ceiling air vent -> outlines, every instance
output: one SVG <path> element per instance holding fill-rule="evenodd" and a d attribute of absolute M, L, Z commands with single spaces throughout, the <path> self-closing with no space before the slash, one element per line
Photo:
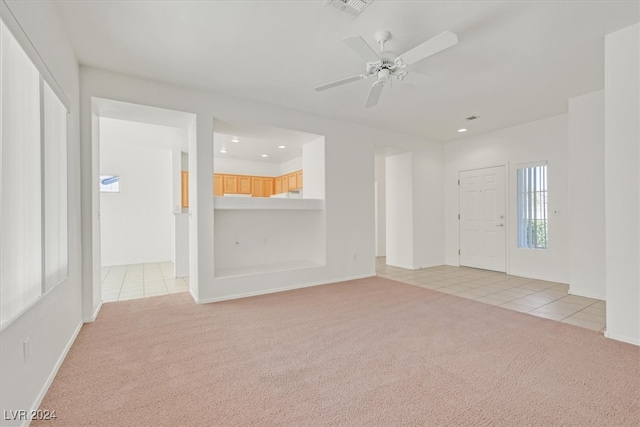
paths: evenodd
<path fill-rule="evenodd" d="M 353 16 L 357 16 L 374 0 L 326 0 L 324 5 L 331 5 L 339 9 L 344 12 L 349 14 Z"/>
<path fill-rule="evenodd" d="M 470 121 L 475 120 L 479 118 L 479 116 L 472 115 L 472 116 L 467 117 L 466 120 Z"/>

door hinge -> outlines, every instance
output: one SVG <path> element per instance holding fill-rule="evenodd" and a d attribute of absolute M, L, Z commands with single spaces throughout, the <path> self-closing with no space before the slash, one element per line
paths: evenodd
<path fill-rule="evenodd" d="M 458 178 L 458 187 L 460 184 L 460 180 Z"/>
<path fill-rule="evenodd" d="M 460 220 L 460 214 L 458 214 L 458 220 Z"/>
<path fill-rule="evenodd" d="M 459 248 L 458 253 L 460 255 L 461 255 L 461 251 Z"/>

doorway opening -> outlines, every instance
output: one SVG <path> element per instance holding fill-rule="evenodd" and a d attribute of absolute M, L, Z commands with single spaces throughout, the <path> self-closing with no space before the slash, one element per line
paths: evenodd
<path fill-rule="evenodd" d="M 182 172 L 188 170 L 188 141 L 189 125 L 194 119 L 191 114 L 110 100 L 93 98 L 93 105 L 97 126 L 94 126 L 94 138 L 98 138 L 99 192 L 99 226 L 98 230 L 100 279 L 100 291 L 103 302 L 126 300 L 188 291 L 189 264 L 188 259 L 188 209 L 183 208 L 181 180 Z"/>

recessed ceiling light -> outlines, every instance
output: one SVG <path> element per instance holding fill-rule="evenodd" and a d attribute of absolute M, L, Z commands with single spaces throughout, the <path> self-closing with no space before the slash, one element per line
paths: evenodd
<path fill-rule="evenodd" d="M 224 148 L 223 147 L 220 151 L 220 153 L 227 153 L 227 150 Z"/>
<path fill-rule="evenodd" d="M 462 129 L 458 129 L 457 132 L 462 133 L 467 131 L 467 129 L 465 128 L 460 128 Z"/>
<path fill-rule="evenodd" d="M 279 145 L 278 147 L 279 149 L 283 149 L 287 147 L 284 145 Z"/>
<path fill-rule="evenodd" d="M 233 137 L 232 137 L 231 141 L 235 143 L 239 142 L 239 138 L 235 136 Z"/>
<path fill-rule="evenodd" d="M 269 156 L 266 154 L 262 154 L 261 157 L 265 157 L 265 158 Z"/>

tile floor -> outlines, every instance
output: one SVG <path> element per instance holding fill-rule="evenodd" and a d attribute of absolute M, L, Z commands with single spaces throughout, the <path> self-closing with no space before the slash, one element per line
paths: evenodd
<path fill-rule="evenodd" d="M 465 267 L 442 266 L 412 271 L 386 265 L 385 257 L 378 257 L 376 261 L 376 270 L 378 276 L 486 303 L 529 314 L 603 332 L 605 328 L 605 301 L 568 294 L 568 285 L 558 283 L 512 276 L 501 273 Z"/>
<path fill-rule="evenodd" d="M 127 300 L 187 291 L 188 289 L 188 278 L 173 278 L 173 263 L 169 262 L 162 263 L 156 263 L 116 266 L 102 268 L 102 298 L 103 302 L 107 302 Z"/>

